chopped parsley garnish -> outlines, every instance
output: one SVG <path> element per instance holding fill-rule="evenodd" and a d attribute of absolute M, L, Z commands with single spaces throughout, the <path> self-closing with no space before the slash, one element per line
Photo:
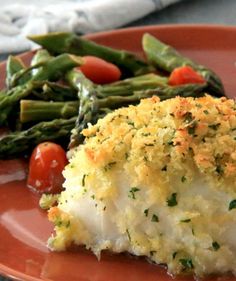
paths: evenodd
<path fill-rule="evenodd" d="M 208 127 L 216 131 L 219 127 L 220 125 L 220 123 L 218 123 L 216 124 L 208 125 Z"/>
<path fill-rule="evenodd" d="M 208 110 L 204 110 L 204 112 L 203 110 L 204 114 L 208 115 L 209 114 Z"/>
<path fill-rule="evenodd" d="M 161 171 L 167 171 L 167 165 L 163 166 L 165 167 L 162 167 Z"/>
<path fill-rule="evenodd" d="M 188 134 L 191 135 L 195 135 L 195 131 L 197 127 L 197 121 L 194 121 L 191 125 L 187 127 Z"/>
<path fill-rule="evenodd" d="M 180 222 L 184 223 L 188 223 L 192 220 L 190 219 L 183 219 L 185 220 L 180 220 Z"/>
<path fill-rule="evenodd" d="M 194 126 L 190 126 L 189 128 L 188 126 L 188 134 L 190 135 L 194 135 L 195 133 L 195 127 Z"/>
<path fill-rule="evenodd" d="M 117 162 L 111 162 L 107 164 L 104 168 L 105 171 L 107 171 L 111 169 L 116 163 Z"/>
<path fill-rule="evenodd" d="M 142 136 L 150 136 L 150 133 L 142 133 Z"/>
<path fill-rule="evenodd" d="M 228 210 L 231 210 L 236 208 L 236 199 L 232 200 L 229 204 L 229 206 Z"/>
<path fill-rule="evenodd" d="M 127 124 L 134 127 L 134 122 L 129 121 L 128 123 L 127 121 Z"/>
<path fill-rule="evenodd" d="M 150 251 L 150 255 L 153 256 L 156 252 L 157 251 Z"/>
<path fill-rule="evenodd" d="M 149 209 L 145 209 L 144 212 L 144 213 L 147 218 L 149 211 Z"/>
<path fill-rule="evenodd" d="M 126 231 L 129 241 L 131 241 L 131 237 L 128 229 L 126 229 Z"/>
<path fill-rule="evenodd" d="M 144 157 L 145 162 L 149 161 L 148 160 L 148 158 L 145 154 Z"/>
<path fill-rule="evenodd" d="M 82 178 L 82 186 L 85 186 L 85 179 L 87 175 L 85 173 Z"/>
<path fill-rule="evenodd" d="M 69 228 L 70 226 L 70 220 L 66 221 L 64 221 L 59 218 L 57 218 L 54 222 L 54 224 L 58 227 L 64 227 Z"/>
<path fill-rule="evenodd" d="M 224 172 L 224 170 L 222 166 L 221 165 L 217 165 L 215 170 L 217 174 L 222 175 Z"/>
<path fill-rule="evenodd" d="M 177 193 L 172 193 L 171 195 L 167 200 L 167 204 L 169 207 L 173 207 L 177 205 L 178 203 L 177 204 L 177 200 L 176 196 L 177 198 Z"/>
<path fill-rule="evenodd" d="M 91 197 L 94 201 L 95 198 L 95 195 L 91 195 Z"/>
<path fill-rule="evenodd" d="M 185 176 L 182 176 L 181 178 L 181 182 L 183 182 L 183 183 L 187 180 Z"/>
<path fill-rule="evenodd" d="M 214 241 L 212 244 L 212 246 L 215 252 L 216 251 L 220 249 L 220 244 L 219 246 L 218 242 Z"/>
<path fill-rule="evenodd" d="M 129 197 L 133 199 L 136 199 L 135 193 L 139 191 L 140 191 L 140 189 L 136 187 L 132 187 L 129 191 Z"/>
<path fill-rule="evenodd" d="M 184 117 L 185 117 L 184 121 L 188 123 L 192 122 L 193 121 L 193 117 L 191 112 L 187 112 Z"/>
<path fill-rule="evenodd" d="M 174 260 L 177 254 L 177 252 L 174 252 L 172 255 L 172 257 Z"/>
<path fill-rule="evenodd" d="M 146 143 L 143 145 L 148 146 L 154 146 L 154 144 L 150 143 L 148 144 Z"/>
<path fill-rule="evenodd" d="M 193 269 L 194 268 L 193 263 L 191 259 L 179 259 L 179 261 L 183 267 L 183 269 L 184 271 L 189 269 Z"/>
<path fill-rule="evenodd" d="M 153 214 L 151 221 L 154 222 L 159 222 L 159 219 L 157 215 L 155 214 Z"/>
<path fill-rule="evenodd" d="M 172 141 L 168 141 L 167 144 L 173 146 L 174 142 L 171 140 Z"/>
<path fill-rule="evenodd" d="M 108 137 L 104 138 L 101 142 L 101 144 L 110 138 L 111 137 Z"/>

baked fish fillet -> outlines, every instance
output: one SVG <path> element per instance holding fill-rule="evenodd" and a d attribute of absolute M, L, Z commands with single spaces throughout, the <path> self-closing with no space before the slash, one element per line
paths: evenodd
<path fill-rule="evenodd" d="M 218 99 L 208 96 L 200 98 L 182 98 L 178 97 L 160 102 L 157 97 L 142 100 L 139 105 L 118 109 L 84 131 L 85 143 L 73 151 L 71 159 L 64 172 L 65 179 L 64 190 L 61 194 L 57 206 L 49 209 L 49 218 L 55 225 L 55 233 L 49 240 L 48 244 L 51 249 L 59 251 L 65 250 L 73 244 L 84 245 L 99 257 L 102 250 L 106 249 L 117 253 L 126 251 L 138 256 L 145 256 L 157 263 L 166 264 L 170 273 L 175 275 L 185 272 L 192 272 L 198 276 L 214 273 L 232 272 L 236 276 L 236 105 L 234 101 L 224 98 Z"/>

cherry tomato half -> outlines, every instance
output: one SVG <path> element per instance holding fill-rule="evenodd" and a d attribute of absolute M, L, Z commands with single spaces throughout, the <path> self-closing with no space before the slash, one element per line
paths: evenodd
<path fill-rule="evenodd" d="M 191 67 L 189 66 L 182 66 L 184 67 L 179 67 L 174 69 L 171 74 L 169 78 L 169 85 L 175 86 L 179 85 L 188 84 L 202 84 L 206 82 L 204 78 Z"/>
<path fill-rule="evenodd" d="M 111 83 L 119 80 L 121 76 L 121 72 L 119 68 L 117 66 L 102 59 L 94 56 L 84 56 L 83 59 L 83 65 L 79 67 L 79 68 L 87 78 L 94 82 L 94 83 L 101 84 Z"/>
<path fill-rule="evenodd" d="M 62 172 L 67 163 L 68 163 L 65 152 L 61 146 L 54 143 L 49 142 L 45 142 L 38 145 L 34 150 L 30 158 L 29 173 L 27 181 L 27 186 L 32 189 L 40 193 L 59 193 L 62 189 L 62 185 L 64 181 L 64 176 L 63 178 Z"/>

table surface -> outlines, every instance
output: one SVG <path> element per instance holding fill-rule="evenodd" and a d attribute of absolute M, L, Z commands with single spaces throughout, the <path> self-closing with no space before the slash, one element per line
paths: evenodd
<path fill-rule="evenodd" d="M 166 8 L 161 11 L 155 12 L 124 27 L 129 27 L 146 25 L 161 24 L 191 24 L 195 23 L 208 24 L 236 25 L 236 0 L 185 0 L 183 1 L 172 5 Z M 0 60 L 3 60 L 7 58 L 8 54 L 3 54 L 5 55 L 0 55 Z M 10 279 L 6 278 L 0 276 L 0 281 L 10 281 Z"/>

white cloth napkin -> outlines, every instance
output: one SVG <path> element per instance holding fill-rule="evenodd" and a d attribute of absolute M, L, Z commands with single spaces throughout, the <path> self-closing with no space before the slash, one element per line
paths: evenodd
<path fill-rule="evenodd" d="M 15 1 L 7 0 L 0 0 L 0 53 L 20 52 L 35 47 L 35 45 L 25 38 L 28 35 L 59 31 L 70 31 L 78 33 L 88 33 L 116 28 L 140 18 L 156 10 L 159 10 L 167 6 L 181 0 L 50 0 L 19 0 Z"/>

